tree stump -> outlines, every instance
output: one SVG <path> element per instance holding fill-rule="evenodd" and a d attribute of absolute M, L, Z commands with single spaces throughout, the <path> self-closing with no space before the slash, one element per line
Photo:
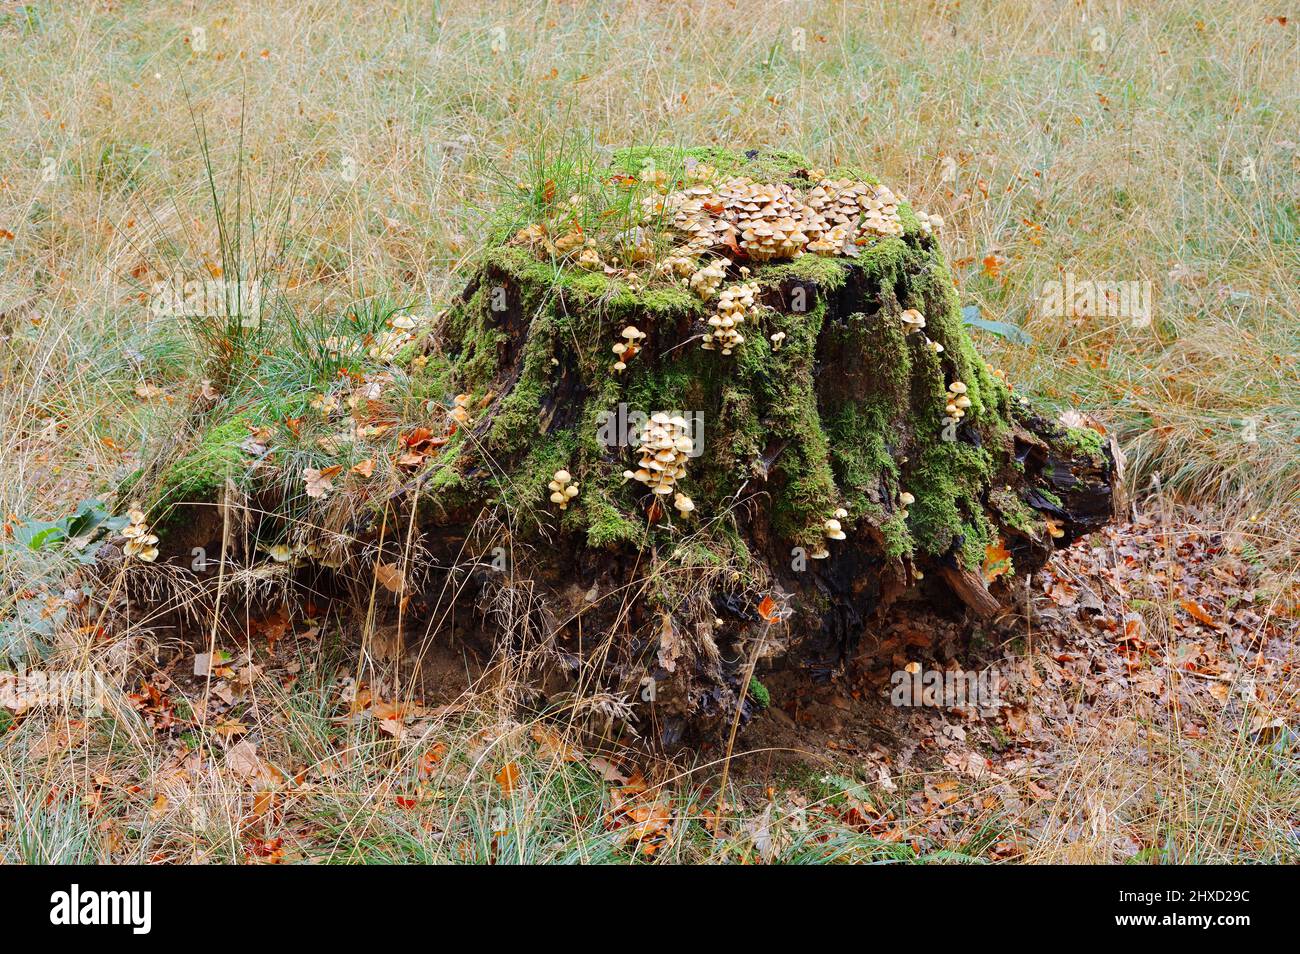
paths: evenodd
<path fill-rule="evenodd" d="M 1116 461 L 1095 431 L 1062 427 L 1037 414 L 978 356 L 965 329 L 935 220 L 858 172 L 820 173 L 789 154 L 631 149 L 579 184 L 549 179 L 521 187 L 522 203 L 476 266 L 461 298 L 394 361 L 411 393 L 434 396 L 426 428 L 403 431 L 391 453 L 396 481 L 347 508 L 311 498 L 254 474 L 241 485 L 262 487 L 254 536 L 292 510 L 296 527 L 329 524 L 333 540 L 345 539 L 364 592 L 374 592 L 373 567 L 402 567 L 387 613 L 404 615 L 404 632 L 434 640 L 464 639 L 503 660 L 532 707 L 564 706 L 669 746 L 723 732 L 767 703 L 754 669 L 780 657 L 812 674 L 831 674 L 871 630 L 918 608 L 973 619 L 994 616 L 1010 600 L 1013 585 L 1044 564 L 1051 552 L 1112 519 Z M 190 502 L 165 476 L 154 485 L 155 514 L 181 513 Z M 178 541 L 216 543 L 216 526 L 191 519 Z M 254 425 L 245 420 L 219 447 L 222 461 Z M 207 482 L 213 499 L 229 484 Z M 348 571 L 337 556 L 327 572 Z"/>

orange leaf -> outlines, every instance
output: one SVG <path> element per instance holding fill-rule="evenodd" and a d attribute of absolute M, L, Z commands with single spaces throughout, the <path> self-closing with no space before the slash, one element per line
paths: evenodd
<path fill-rule="evenodd" d="M 423 778 L 428 778 L 433 774 L 434 768 L 445 756 L 448 747 L 442 742 L 437 742 L 421 755 L 418 762 L 419 775 Z"/>
<path fill-rule="evenodd" d="M 402 591 L 404 587 L 404 575 L 401 569 L 393 564 L 377 563 L 375 569 L 375 574 L 379 583 L 391 592 L 397 593 Z"/>
<path fill-rule="evenodd" d="M 352 466 L 351 472 L 366 478 L 372 477 L 375 467 L 375 460 L 368 458 Z"/>
<path fill-rule="evenodd" d="M 1011 568 L 1011 554 L 1006 548 L 1003 539 L 999 536 L 996 541 L 987 546 L 982 571 L 986 583 L 990 583 L 998 577 L 1007 573 Z"/>
<path fill-rule="evenodd" d="M 1194 601 L 1188 600 L 1182 600 L 1180 603 L 1181 607 L 1190 615 L 1198 621 L 1207 626 L 1217 626 L 1216 622 L 1200 604 Z"/>
<path fill-rule="evenodd" d="M 778 603 L 769 595 L 765 595 L 758 607 L 758 612 L 767 623 L 779 622 L 781 616 Z"/>
<path fill-rule="evenodd" d="M 510 795 L 518 785 L 521 772 L 516 762 L 511 761 L 504 766 L 494 777 L 504 794 Z"/>

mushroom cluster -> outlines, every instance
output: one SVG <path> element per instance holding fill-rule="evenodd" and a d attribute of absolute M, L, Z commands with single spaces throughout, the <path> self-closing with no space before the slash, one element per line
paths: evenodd
<path fill-rule="evenodd" d="M 900 318 L 906 334 L 920 333 L 928 326 L 924 316 L 918 309 L 908 308 L 901 313 Z M 945 350 L 943 345 L 923 334 L 924 346 L 937 355 Z"/>
<path fill-rule="evenodd" d="M 846 539 L 846 535 L 842 530 L 841 520 L 848 517 L 848 511 L 843 508 L 838 508 L 835 512 L 834 516 L 824 521 L 823 528 L 826 538 L 830 540 L 839 541 Z"/>
<path fill-rule="evenodd" d="M 902 491 L 898 495 L 898 502 L 900 506 L 899 515 L 902 519 L 906 520 L 909 516 L 909 512 L 908 508 L 915 503 L 915 498 L 910 492 Z"/>
<path fill-rule="evenodd" d="M 931 234 L 942 229 L 944 222 L 941 216 L 936 214 L 929 214 L 918 211 L 915 214 L 921 226 L 922 232 L 927 235 Z"/>
<path fill-rule="evenodd" d="M 467 426 L 470 422 L 469 404 L 471 399 L 471 395 L 462 393 L 455 396 L 453 400 L 453 406 L 449 413 L 449 417 L 458 424 L 462 426 Z"/>
<path fill-rule="evenodd" d="M 623 476 L 628 479 L 635 479 L 645 484 L 656 494 L 666 495 L 674 492 L 674 483 L 685 476 L 686 470 L 685 465 L 693 449 L 693 441 L 687 432 L 688 424 L 684 418 L 659 412 L 651 417 L 643 427 L 639 436 L 640 446 L 640 460 L 636 471 L 626 470 Z"/>
<path fill-rule="evenodd" d="M 126 556 L 136 558 L 144 562 L 153 562 L 157 557 L 159 552 L 156 545 L 159 541 L 159 537 L 151 532 L 142 512 L 137 509 L 128 510 L 129 523 L 121 530 L 122 534 L 127 540 L 124 549 Z"/>
<path fill-rule="evenodd" d="M 703 300 L 707 301 L 717 292 L 725 279 L 726 269 L 730 264 L 730 260 L 726 258 L 719 258 L 692 273 L 689 278 L 689 288 Z"/>
<path fill-rule="evenodd" d="M 685 279 L 690 278 L 696 271 L 696 264 L 694 259 L 685 255 L 672 254 L 666 257 L 658 263 L 655 270 L 658 274 L 666 276 L 674 276 Z"/>
<path fill-rule="evenodd" d="M 834 513 L 833 517 L 827 519 L 823 522 L 822 531 L 826 540 L 842 541 L 848 537 L 843 530 L 841 522 L 849 516 L 848 510 L 840 506 Z M 831 555 L 825 543 L 819 542 L 808 555 L 810 558 L 819 560 L 826 559 Z"/>
<path fill-rule="evenodd" d="M 563 468 L 556 471 L 547 486 L 551 493 L 549 498 L 551 502 L 558 505 L 561 510 L 566 510 L 569 502 L 579 494 L 579 484 L 572 482 L 571 474 Z"/>
<path fill-rule="evenodd" d="M 373 360 L 382 363 L 392 362 L 398 355 L 402 348 L 412 340 L 412 335 L 403 330 L 387 330 L 376 333 L 366 354 Z"/>
<path fill-rule="evenodd" d="M 900 236 L 904 231 L 898 212 L 899 198 L 885 186 L 847 179 L 821 179 L 805 197 L 787 183 L 762 184 L 748 178 L 734 178 L 715 185 L 700 181 L 667 195 L 653 195 L 641 200 L 645 222 L 664 217 L 687 238 L 683 250 L 689 256 L 724 247 L 741 248 L 754 261 L 797 257 L 805 252 L 826 255 L 845 254 L 846 246 L 863 243 L 871 236 Z"/>
<path fill-rule="evenodd" d="M 903 228 L 898 213 L 898 198 L 887 186 L 845 179 L 823 179 L 807 196 L 807 205 L 822 218 L 827 230 L 838 225 L 852 230 L 861 221 L 861 230 L 883 236 L 902 236 Z"/>
<path fill-rule="evenodd" d="M 425 314 L 414 314 L 404 313 L 392 317 L 389 321 L 390 328 L 400 331 L 413 331 L 421 329 L 430 324 L 433 320 L 432 316 Z"/>
<path fill-rule="evenodd" d="M 638 343 L 646 337 L 646 333 L 641 331 L 633 325 L 629 325 L 621 331 L 622 341 L 613 345 L 612 350 L 617 359 L 613 366 L 613 370 L 620 372 L 626 369 L 626 362 L 640 350 Z"/>
<path fill-rule="evenodd" d="M 730 355 L 745 339 L 739 328 L 754 309 L 756 296 L 759 290 L 756 283 L 736 283 L 725 288 L 719 295 L 715 314 L 708 319 L 710 330 L 703 335 L 702 346 L 705 350 L 720 349 L 723 355 Z"/>
<path fill-rule="evenodd" d="M 959 380 L 951 383 L 948 387 L 945 410 L 948 416 L 958 421 L 965 416 L 966 410 L 972 405 L 967 393 L 967 386 Z"/>

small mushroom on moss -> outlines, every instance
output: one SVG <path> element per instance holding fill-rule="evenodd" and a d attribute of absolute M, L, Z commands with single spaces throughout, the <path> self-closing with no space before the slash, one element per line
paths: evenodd
<path fill-rule="evenodd" d="M 971 405 L 970 399 L 966 397 L 967 387 L 962 381 L 954 381 L 949 385 L 946 400 L 945 411 L 949 417 L 955 420 L 960 420 Z"/>
<path fill-rule="evenodd" d="M 943 345 L 937 341 L 927 338 L 926 345 L 933 353 L 938 354 L 943 353 L 945 349 Z"/>
<path fill-rule="evenodd" d="M 453 400 L 453 406 L 449 413 L 449 417 L 458 424 L 466 427 L 470 423 L 469 404 L 472 396 L 462 393 L 455 396 Z"/>
<path fill-rule="evenodd" d="M 612 346 L 612 351 L 618 357 L 612 368 L 618 372 L 625 370 L 627 361 L 639 352 L 639 342 L 645 338 L 646 334 L 638 329 L 633 325 L 627 325 L 621 333 L 623 341 Z"/>
<path fill-rule="evenodd" d="M 759 290 L 756 283 L 737 283 L 725 288 L 719 296 L 716 313 L 707 320 L 711 330 L 703 335 L 702 347 L 705 351 L 719 348 L 724 355 L 729 355 L 746 339 L 738 329 L 755 306 L 755 299 Z"/>
<path fill-rule="evenodd" d="M 824 521 L 823 527 L 825 535 L 827 539 L 839 541 L 846 539 L 846 534 L 842 531 L 842 526 L 839 520 L 835 518 L 831 518 Z"/>
<path fill-rule="evenodd" d="M 928 214 L 924 212 L 917 211 L 915 214 L 924 234 L 929 235 L 943 228 L 944 221 L 940 215 L 936 214 Z"/>
<path fill-rule="evenodd" d="M 579 492 L 579 485 L 572 482 L 572 478 L 568 471 L 562 468 L 554 473 L 553 478 L 547 485 L 551 493 L 549 498 L 551 502 L 557 504 L 561 510 L 565 510 L 570 500 L 577 496 Z"/>
<path fill-rule="evenodd" d="M 900 517 L 905 520 L 909 517 L 909 512 L 908 508 L 915 503 L 915 497 L 909 492 L 903 491 L 898 494 L 898 501 L 901 508 L 899 512 Z"/>
<path fill-rule="evenodd" d="M 830 554 L 826 547 L 822 544 L 819 544 L 807 555 L 812 559 L 820 560 L 828 558 Z"/>
<path fill-rule="evenodd" d="M 769 336 L 772 344 L 772 350 L 776 351 L 780 350 L 787 334 L 784 332 L 778 331 Z"/>
<path fill-rule="evenodd" d="M 674 506 L 679 512 L 684 517 L 690 514 L 695 509 L 695 505 L 690 497 L 680 492 L 675 494 Z"/>
<path fill-rule="evenodd" d="M 719 258 L 691 274 L 688 281 L 690 289 L 698 295 L 701 299 L 706 301 L 713 297 L 724 281 L 727 267 L 731 264 L 728 258 Z"/>
<path fill-rule="evenodd" d="M 926 327 L 926 320 L 920 311 L 916 309 L 910 308 L 903 311 L 900 317 L 906 332 L 910 334 L 917 332 Z"/>

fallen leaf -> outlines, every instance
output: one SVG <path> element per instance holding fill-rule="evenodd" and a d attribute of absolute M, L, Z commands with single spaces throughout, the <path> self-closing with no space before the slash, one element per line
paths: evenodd
<path fill-rule="evenodd" d="M 998 577 L 1009 572 L 1011 568 L 1011 554 L 1006 548 L 1003 539 L 999 536 L 995 541 L 987 546 L 982 570 L 985 583 L 991 583 Z"/>
<path fill-rule="evenodd" d="M 522 772 L 516 762 L 512 761 L 505 764 L 499 772 L 494 776 L 495 780 L 504 794 L 509 795 L 515 790 L 519 783 Z"/>
<path fill-rule="evenodd" d="M 383 587 L 391 592 L 400 593 L 404 588 L 404 575 L 400 568 L 393 564 L 377 563 L 375 570 L 376 578 Z"/>
<path fill-rule="evenodd" d="M 1216 622 L 1200 604 L 1191 600 L 1183 600 L 1179 603 L 1185 611 L 1195 619 L 1205 625 L 1213 627 L 1217 626 Z"/>

